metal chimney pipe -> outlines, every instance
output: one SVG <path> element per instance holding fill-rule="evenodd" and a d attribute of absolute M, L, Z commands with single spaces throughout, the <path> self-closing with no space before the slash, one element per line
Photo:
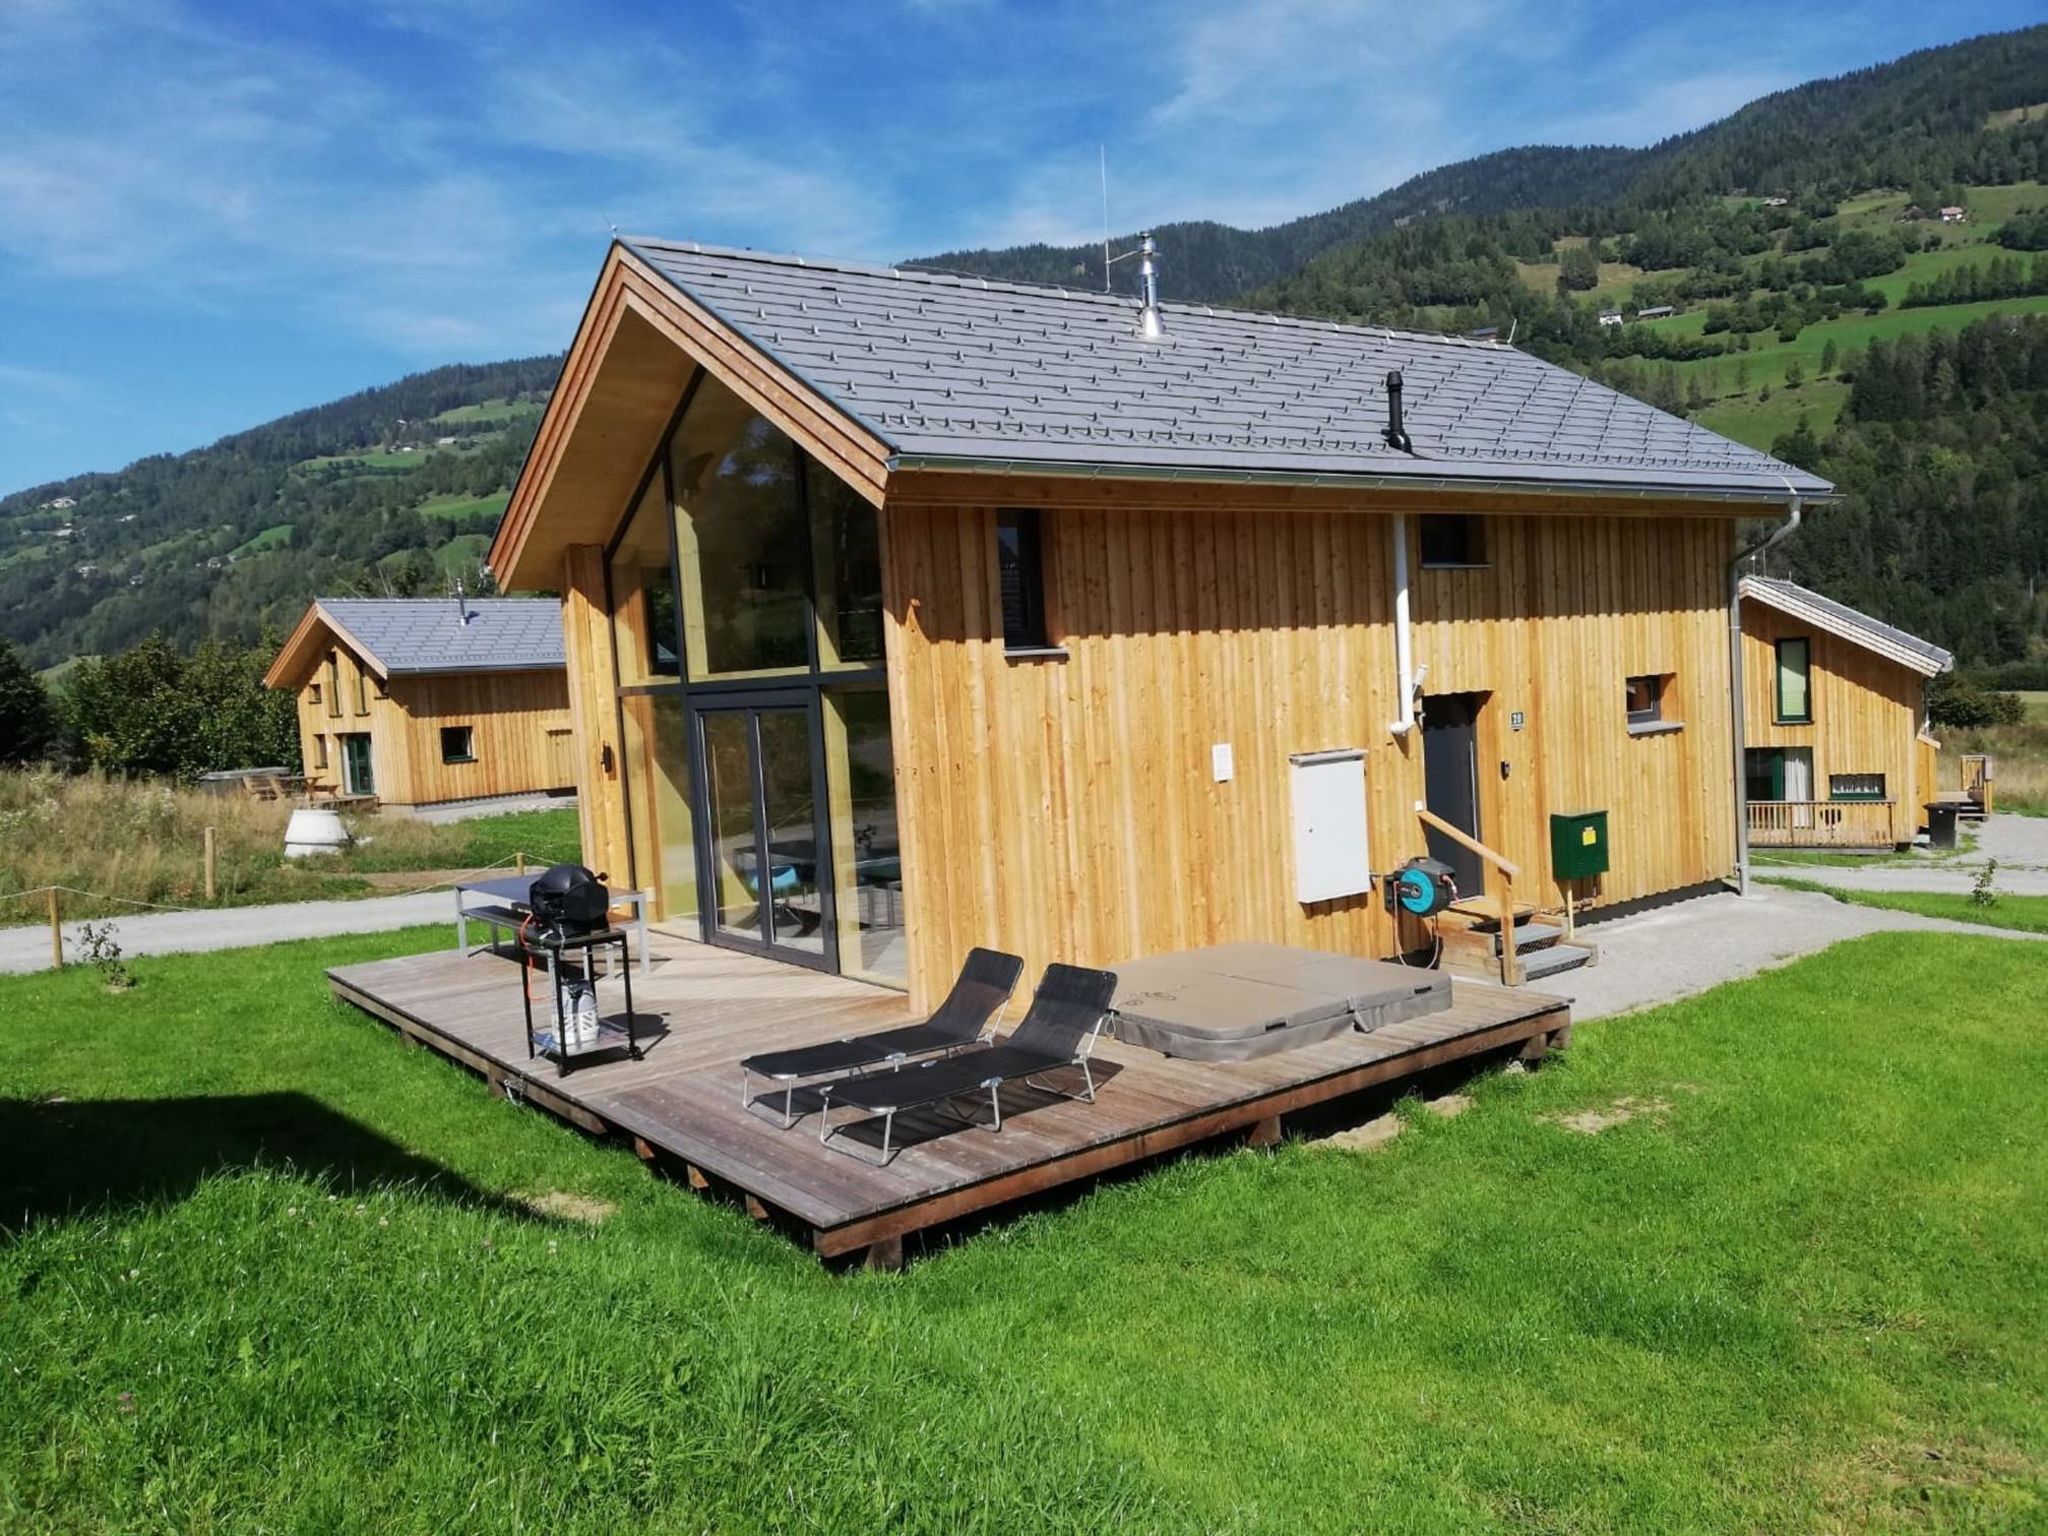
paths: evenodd
<path fill-rule="evenodd" d="M 1404 452 L 1412 452 L 1412 444 L 1404 426 L 1403 399 L 1403 375 L 1397 368 L 1386 375 L 1385 384 L 1388 397 L 1388 421 L 1382 436 L 1393 447 Z"/>
<path fill-rule="evenodd" d="M 1143 339 L 1158 340 L 1164 333 L 1159 309 L 1156 255 L 1158 247 L 1150 231 L 1140 235 L 1139 275 L 1141 302 L 1139 317 L 1139 334 Z"/>

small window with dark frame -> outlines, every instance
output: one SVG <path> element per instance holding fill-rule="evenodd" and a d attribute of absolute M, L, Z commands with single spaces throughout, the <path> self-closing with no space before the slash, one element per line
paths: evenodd
<path fill-rule="evenodd" d="M 1660 724 L 1665 720 L 1663 704 L 1666 678 L 1661 675 L 1652 674 L 1630 677 L 1626 680 L 1626 722 L 1632 729 Z"/>
<path fill-rule="evenodd" d="M 1051 649 L 1046 619 L 1041 514 L 1035 509 L 1003 509 L 998 515 L 996 542 L 1005 649 L 1013 652 Z"/>
<path fill-rule="evenodd" d="M 1810 641 L 1804 637 L 1788 637 L 1775 641 L 1775 718 L 1778 723 L 1813 723 L 1810 678 Z"/>
<path fill-rule="evenodd" d="M 326 702 L 328 715 L 333 718 L 339 718 L 342 712 L 340 681 L 338 657 L 330 654 L 327 664 Z"/>
<path fill-rule="evenodd" d="M 1829 775 L 1830 799 L 1839 801 L 1879 802 L 1887 798 L 1886 776 L 1881 773 L 1849 773 Z"/>
<path fill-rule="evenodd" d="M 442 727 L 440 731 L 442 759 L 444 763 L 467 763 L 475 761 L 473 728 L 468 725 Z"/>
<path fill-rule="evenodd" d="M 1485 567 L 1487 562 L 1482 518 L 1469 514 L 1429 514 L 1418 517 L 1418 538 L 1421 564 L 1424 569 L 1468 569 Z"/>
<path fill-rule="evenodd" d="M 355 714 L 359 716 L 367 715 L 370 711 L 369 706 L 369 680 L 367 672 L 359 668 L 355 675 Z"/>
<path fill-rule="evenodd" d="M 314 767 L 323 771 L 329 767 L 329 748 L 328 737 L 324 734 L 320 734 L 313 737 L 314 749 Z"/>

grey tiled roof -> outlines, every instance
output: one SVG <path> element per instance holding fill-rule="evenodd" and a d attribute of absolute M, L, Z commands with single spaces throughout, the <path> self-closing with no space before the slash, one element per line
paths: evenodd
<path fill-rule="evenodd" d="M 1880 647 L 1888 646 L 1922 659 L 1936 672 L 1949 670 L 1953 665 L 1953 654 L 1941 647 L 1788 580 L 1751 575 L 1743 578 L 1743 591 L 1781 609 L 1805 607 L 1833 621 L 1829 628 L 1847 638 L 1874 642 Z"/>
<path fill-rule="evenodd" d="M 1829 492 L 1828 482 L 1566 370 L 1497 343 L 1166 303 L 1163 341 L 1140 340 L 1131 298 L 906 269 L 865 267 L 635 238 L 625 248 L 890 447 L 899 462 L 962 461 L 1222 475 L 1568 483 L 1636 490 L 1783 496 Z M 1411 455 L 1384 442 L 1388 370 L 1401 369 Z"/>
<path fill-rule="evenodd" d="M 461 623 L 454 597 L 410 599 L 321 598 L 316 601 L 324 614 L 389 674 L 499 670 L 533 670 L 565 666 L 561 611 L 557 602 L 546 599 L 466 599 L 467 623 Z"/>

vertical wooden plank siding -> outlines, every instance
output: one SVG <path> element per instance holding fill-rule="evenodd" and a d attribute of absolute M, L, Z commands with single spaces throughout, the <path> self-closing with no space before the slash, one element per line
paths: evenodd
<path fill-rule="evenodd" d="M 1934 754 L 1919 743 L 1926 680 L 1913 670 L 1756 601 L 1745 601 L 1743 612 L 1746 745 L 1812 749 L 1815 799 L 1827 799 L 1829 774 L 1884 774 L 1892 809 L 1892 842 L 1911 842 L 1924 820 L 1923 806 L 1937 790 L 1928 762 Z M 1810 641 L 1809 683 L 1811 724 L 1781 723 L 1776 720 L 1776 642 L 1782 638 L 1804 638 Z"/>
<path fill-rule="evenodd" d="M 1422 796 L 1420 733 L 1396 741 L 1390 517 L 1372 513 L 1046 512 L 1049 619 L 1065 658 L 1008 659 L 1001 643 L 992 507 L 890 507 L 884 545 L 890 682 L 915 999 L 930 1002 L 972 943 L 1018 949 L 1033 971 L 1053 960 L 1107 965 L 1135 954 L 1237 939 L 1270 939 L 1376 956 L 1398 947 L 1376 895 L 1304 907 L 1294 899 L 1290 862 L 1289 753 L 1365 746 L 1372 867 L 1379 872 L 1424 849 L 1412 804 Z M 1614 864 L 1599 897 L 1619 902 L 1726 876 L 1734 865 L 1724 576 L 1733 532 L 1721 519 L 1489 516 L 1486 569 L 1416 571 L 1412 596 L 1415 660 L 1429 667 L 1426 692 L 1485 692 L 1480 744 L 1485 839 L 1524 869 L 1517 897 L 1551 901 L 1547 818 L 1552 811 L 1608 809 Z M 1624 679 L 1668 673 L 1667 714 L 1682 730 L 1633 738 L 1625 728 Z M 1235 779 L 1213 782 L 1211 746 L 1232 745 Z"/>
<path fill-rule="evenodd" d="M 339 681 L 339 716 L 330 714 L 326 695 L 330 674 L 325 658 L 296 696 L 303 768 L 308 778 L 338 789 L 343 782 L 341 735 L 365 733 L 371 736 L 372 772 L 379 801 L 391 806 L 409 806 L 568 787 L 574 781 L 568 754 L 570 727 L 566 676 L 560 671 L 400 676 L 381 682 L 353 650 L 338 642 L 330 651 Z M 441 727 L 463 725 L 472 728 L 474 762 L 452 764 L 442 762 Z M 323 692 L 317 703 L 310 696 L 316 683 Z M 326 742 L 326 764 L 320 764 L 322 737 Z"/>
<path fill-rule="evenodd" d="M 615 876 L 623 883 L 631 859 L 620 770 L 624 757 L 618 726 L 616 665 L 607 602 L 603 547 L 577 544 L 565 552 L 561 584 L 565 651 L 569 684 L 569 707 L 574 729 L 580 830 L 584 861 L 589 867 Z"/>

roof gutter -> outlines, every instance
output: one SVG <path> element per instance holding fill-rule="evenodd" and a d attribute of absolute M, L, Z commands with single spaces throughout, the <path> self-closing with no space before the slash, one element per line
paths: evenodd
<path fill-rule="evenodd" d="M 1732 762 L 1736 858 L 1734 871 L 1737 894 L 1749 895 L 1750 847 L 1748 821 L 1746 711 L 1741 585 L 1745 563 L 1766 553 L 1797 530 L 1803 519 L 1803 498 L 1794 491 L 1786 496 L 1786 519 L 1761 540 L 1736 554 L 1729 563 L 1728 590 Z"/>
<path fill-rule="evenodd" d="M 1172 468 L 1091 461 L 1050 461 L 905 453 L 890 456 L 884 465 L 892 475 L 901 472 L 968 473 L 1176 483 L 1298 487 L 1340 490 L 1426 490 L 1548 496 L 1575 494 L 1637 500 L 1685 500 L 1738 504 L 1777 505 L 1785 500 L 1786 488 L 1698 487 L 1666 484 L 1637 486 L 1590 479 L 1534 480 L 1504 477 L 1403 473 L 1341 473 Z M 1831 488 L 1794 493 L 1808 504 L 1835 500 L 1840 493 Z"/>

